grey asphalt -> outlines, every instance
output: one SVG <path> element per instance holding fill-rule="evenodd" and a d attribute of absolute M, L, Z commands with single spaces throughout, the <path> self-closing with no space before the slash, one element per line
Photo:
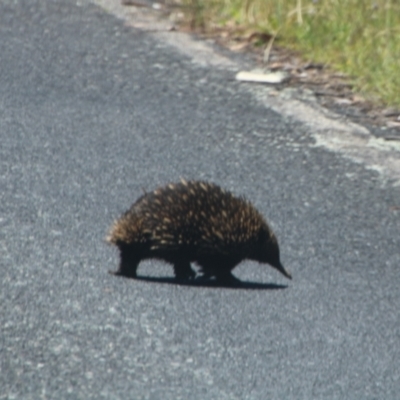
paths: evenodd
<path fill-rule="evenodd" d="M 234 81 L 229 70 L 202 67 L 145 32 L 137 31 L 94 5 L 66 0 L 3 0 L 0 4 L 0 186 L 0 399 L 398 399 L 400 395 L 400 188 L 381 182 L 379 174 L 314 145 L 308 129 L 260 105 L 240 83 Z M 117 267 L 118 252 L 103 241 L 111 224 L 141 193 L 181 177 L 207 179 L 250 199 L 269 220 L 279 239 L 284 266 L 294 274 L 291 282 L 267 266 L 245 261 L 233 273 L 245 282 L 242 289 L 174 284 L 171 266 L 151 260 L 139 266 L 140 280 L 118 278 L 106 272 Z"/>

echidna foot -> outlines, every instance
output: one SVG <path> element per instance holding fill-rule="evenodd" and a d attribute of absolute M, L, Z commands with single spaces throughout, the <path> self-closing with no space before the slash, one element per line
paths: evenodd
<path fill-rule="evenodd" d="M 196 274 L 192 269 L 190 265 L 190 262 L 180 262 L 174 264 L 174 270 L 175 276 L 177 280 L 190 280 L 195 278 Z"/>
<path fill-rule="evenodd" d="M 120 270 L 112 271 L 113 270 L 107 271 L 111 274 L 117 276 L 121 276 L 129 278 L 137 278 L 137 275 L 135 270 L 124 270 L 118 269 Z"/>

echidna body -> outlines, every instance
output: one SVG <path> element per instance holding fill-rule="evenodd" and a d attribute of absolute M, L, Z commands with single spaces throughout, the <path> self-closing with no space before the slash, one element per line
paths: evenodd
<path fill-rule="evenodd" d="M 292 277 L 280 263 L 279 248 L 276 237 L 261 214 L 247 200 L 235 196 L 216 185 L 199 181 L 183 181 L 179 183 L 171 184 L 143 195 L 122 216 L 113 226 L 107 239 L 111 243 L 115 244 L 120 250 L 120 265 L 115 274 L 132 277 L 136 277 L 137 266 L 141 260 L 152 258 L 161 259 L 173 264 L 176 279 L 191 279 L 196 275 L 189 263 L 194 262 L 199 265 L 205 277 L 214 277 L 220 281 L 229 281 L 235 279 L 231 273 L 234 267 L 244 259 L 248 259 L 270 264 L 288 278 Z"/>

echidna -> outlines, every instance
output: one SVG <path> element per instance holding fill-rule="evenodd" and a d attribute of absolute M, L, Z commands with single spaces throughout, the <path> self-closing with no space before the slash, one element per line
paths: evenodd
<path fill-rule="evenodd" d="M 245 198 L 238 198 L 214 184 L 200 181 L 187 181 L 181 179 L 181 183 L 171 184 L 142 195 L 113 226 L 107 240 L 118 247 L 120 251 L 120 268 L 113 274 L 131 277 L 136 277 L 137 266 L 141 260 L 152 258 L 161 259 L 173 264 L 175 275 L 178 280 L 195 278 L 195 273 L 190 266 L 190 262 L 196 262 L 200 267 L 204 277 L 214 277 L 219 281 L 230 281 L 235 280 L 231 272 L 242 260 L 249 259 L 269 264 L 291 280 L 291 274 L 285 270 L 280 261 L 279 248 L 276 237 L 261 214 Z"/>

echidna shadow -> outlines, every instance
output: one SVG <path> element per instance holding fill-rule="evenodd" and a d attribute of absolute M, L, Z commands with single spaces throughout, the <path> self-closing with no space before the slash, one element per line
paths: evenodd
<path fill-rule="evenodd" d="M 269 264 L 291 280 L 291 275 L 281 264 L 277 239 L 264 218 L 248 200 L 238 197 L 214 184 L 200 181 L 182 181 L 178 183 L 171 184 L 142 195 L 114 224 L 106 241 L 117 246 L 120 252 L 120 266 L 113 274 L 137 279 L 137 268 L 140 262 L 147 259 L 161 259 L 173 265 L 176 282 L 191 282 L 200 280 L 204 285 L 209 280 L 208 285 L 240 286 L 239 280 L 232 275 L 232 270 L 242 261 L 247 259 Z M 191 267 L 191 263 L 196 263 L 200 268 L 201 277 L 196 279 L 196 273 Z"/>
<path fill-rule="evenodd" d="M 247 281 L 240 280 L 234 277 L 229 281 L 219 281 L 215 279 L 204 279 L 202 276 L 195 279 L 185 280 L 178 280 L 174 277 L 164 277 L 142 276 L 138 276 L 134 279 L 142 281 L 143 282 L 169 284 L 174 285 L 178 284 L 181 286 L 185 286 L 197 288 L 222 288 L 231 289 L 254 290 L 275 290 L 288 288 L 288 285 Z M 115 274 L 114 270 L 109 273 Z"/>

